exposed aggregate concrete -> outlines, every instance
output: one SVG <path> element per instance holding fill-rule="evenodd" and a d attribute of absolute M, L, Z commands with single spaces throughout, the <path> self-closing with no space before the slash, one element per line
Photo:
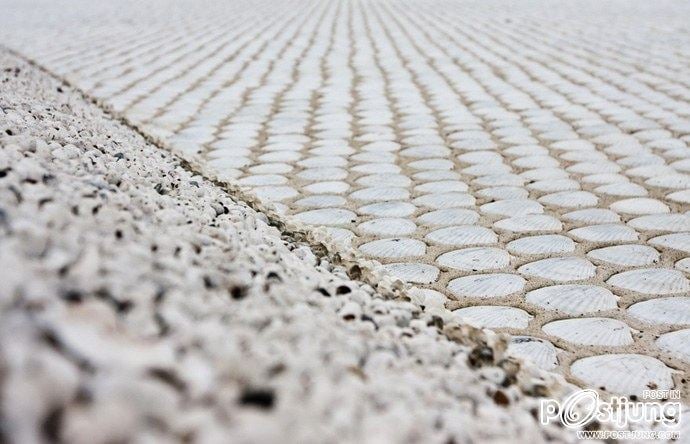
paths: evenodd
<path fill-rule="evenodd" d="M 176 158 L 150 144 L 133 131 L 117 123 L 62 84 L 15 57 L 3 53 L 0 59 L 0 246 L 0 442 L 142 442 L 165 441 L 210 442 L 464 442 L 574 440 L 574 435 L 555 426 L 541 427 L 535 417 L 540 395 L 561 396 L 570 388 L 561 379 L 505 357 L 505 338 L 468 327 L 444 323 L 442 302 L 419 299 L 418 303 L 384 299 L 369 286 L 348 279 L 346 273 L 303 245 L 286 239 L 258 213 L 231 199 L 223 190 L 185 169 Z"/>

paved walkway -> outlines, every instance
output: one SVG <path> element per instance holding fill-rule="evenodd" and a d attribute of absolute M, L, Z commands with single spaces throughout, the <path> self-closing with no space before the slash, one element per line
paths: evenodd
<path fill-rule="evenodd" d="M 74 7 L 13 2 L 2 19 L 2 41 L 100 99 L 177 152 L 202 159 L 206 169 L 252 189 L 260 197 L 307 224 L 327 226 L 334 237 L 384 264 L 390 272 L 419 286 L 428 298 L 443 298 L 456 315 L 478 325 L 516 334 L 513 349 L 547 369 L 557 369 L 574 381 L 620 393 L 639 393 L 646 388 L 685 388 L 690 354 L 690 5 L 685 2 L 580 2 L 322 1 L 155 2 L 102 5 L 97 2 L 74 2 Z"/>
<path fill-rule="evenodd" d="M 560 399 L 573 389 L 558 376 L 505 359 L 506 341 L 495 335 L 437 319 L 437 312 L 389 298 L 366 285 L 348 278 L 343 267 L 313 253 L 309 246 L 264 223 L 267 218 L 233 199 L 223 188 L 188 170 L 176 158 L 116 121 L 60 81 L 0 49 L 0 389 L 0 443 L 303 443 L 505 443 L 517 436 L 532 443 L 572 443 L 576 433 L 555 422 L 544 426 L 534 414 L 542 397 Z"/>

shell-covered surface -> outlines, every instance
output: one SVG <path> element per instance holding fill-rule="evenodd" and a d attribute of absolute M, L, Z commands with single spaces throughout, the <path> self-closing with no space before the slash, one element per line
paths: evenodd
<path fill-rule="evenodd" d="M 487 328 L 526 328 L 532 316 L 523 310 L 511 307 L 495 306 L 474 306 L 455 310 L 453 313 L 456 319 L 462 322 L 466 322 L 476 327 Z"/>
<path fill-rule="evenodd" d="M 525 285 L 525 279 L 518 275 L 501 273 L 495 273 L 493 274 L 480 274 L 461 277 L 450 281 L 448 285 L 448 289 L 452 295 L 457 297 L 488 298 L 502 297 L 522 292 Z"/>
<path fill-rule="evenodd" d="M 558 365 L 558 350 L 554 345 L 547 341 L 539 338 L 524 336 L 514 336 L 509 345 L 507 351 L 509 355 L 524 359 L 529 359 L 539 367 L 545 370 L 554 370 Z"/>
<path fill-rule="evenodd" d="M 276 15 L 275 1 L 262 0 L 245 15 L 234 16 L 219 2 L 209 1 L 209 8 L 180 5 L 182 24 L 138 8 L 116 8 L 100 1 L 78 8 L 51 6 L 43 12 L 16 2 L 0 18 L 1 41 L 77 87 L 212 179 L 238 184 L 291 220 L 326 229 L 345 253 L 349 247 L 378 262 L 393 275 L 445 296 L 448 309 L 483 309 L 467 316 L 496 328 L 510 327 L 521 336 L 546 339 L 545 324 L 582 315 L 615 319 L 632 329 L 646 328 L 644 337 L 633 335 L 633 342 L 617 345 L 616 353 L 658 353 L 651 337 L 688 324 L 690 233 L 690 71 L 686 66 L 690 9 L 686 1 L 570 2 L 529 1 L 515 14 L 504 0 L 475 3 L 442 1 L 348 2 L 299 0 Z M 562 351 L 566 364 L 587 353 L 589 345 L 572 343 Z M 509 311 L 478 306 L 489 301 Z M 116 26 L 101 25 L 111 19 Z"/>
<path fill-rule="evenodd" d="M 607 282 L 612 287 L 644 294 L 662 295 L 679 294 L 687 294 L 690 290 L 690 280 L 681 272 L 676 270 L 659 268 L 652 268 L 650 269 L 638 269 L 619 273 L 609 278 Z"/>
<path fill-rule="evenodd" d="M 524 265 L 517 271 L 526 276 L 539 278 L 561 282 L 567 282 L 583 280 L 593 277 L 596 272 L 596 268 L 592 263 L 585 259 L 574 257 L 564 257 L 560 258 L 552 258 L 544 259 Z"/>
<path fill-rule="evenodd" d="M 562 235 L 543 235 L 539 236 L 522 237 L 508 243 L 505 247 L 512 253 L 518 255 L 554 255 L 572 253 L 575 249 L 576 244 L 572 239 Z"/>
<path fill-rule="evenodd" d="M 651 247 L 643 245 L 637 245 L 632 244 L 628 245 L 620 245 L 601 248 L 589 251 L 586 256 L 590 259 L 604 263 L 626 267 L 641 266 L 650 265 L 660 260 L 660 255 L 658 251 Z"/>
<path fill-rule="evenodd" d="M 527 302 L 548 310 L 553 310 L 572 315 L 595 313 L 600 311 L 613 310 L 617 309 L 617 302 L 618 298 L 609 290 L 600 286 L 585 284 L 570 284 L 568 285 L 556 285 L 544 287 L 530 291 L 526 294 L 525 298 Z"/>
<path fill-rule="evenodd" d="M 654 299 L 637 303 L 628 308 L 629 315 L 635 318 L 650 324 L 686 325 L 690 325 L 690 297 L 685 296 L 683 297 L 671 297 Z"/>
<path fill-rule="evenodd" d="M 659 348 L 669 353 L 675 357 L 687 363 L 690 363 L 690 328 L 671 332 L 662 335 L 657 339 L 656 344 Z"/>
<path fill-rule="evenodd" d="M 541 329 L 546 333 L 553 336 L 575 344 L 588 345 L 617 346 L 627 345 L 633 343 L 632 330 L 623 322 L 614 319 L 604 318 L 578 318 L 574 319 L 567 319 L 555 321 L 545 324 Z"/>
<path fill-rule="evenodd" d="M 572 374 L 590 386 L 617 393 L 631 395 L 641 396 L 645 390 L 655 389 L 662 390 L 668 390 L 674 387 L 673 376 L 673 371 L 659 360 L 648 356 L 636 354 L 611 354 L 588 357 L 577 360 L 571 366 Z"/>

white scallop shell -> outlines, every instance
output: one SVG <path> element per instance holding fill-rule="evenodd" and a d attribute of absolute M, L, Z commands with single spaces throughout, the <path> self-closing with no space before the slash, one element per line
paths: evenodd
<path fill-rule="evenodd" d="M 587 253 L 587 257 L 594 260 L 621 266 L 641 266 L 650 265 L 660 260 L 660 255 L 658 251 L 651 247 L 642 245 L 619 245 L 592 250 Z"/>
<path fill-rule="evenodd" d="M 594 191 L 597 193 L 604 194 L 609 196 L 626 197 L 638 197 L 647 195 L 647 190 L 643 187 L 637 184 L 625 182 L 627 183 L 613 183 L 597 187 Z"/>
<path fill-rule="evenodd" d="M 356 181 L 357 184 L 368 187 L 375 186 L 381 186 L 406 187 L 411 184 L 411 180 L 407 176 L 400 174 L 373 174 L 360 177 Z"/>
<path fill-rule="evenodd" d="M 288 173 L 295 168 L 291 165 L 283 163 L 269 163 L 267 164 L 261 164 L 253 166 L 248 168 L 248 172 L 252 174 L 284 174 Z"/>
<path fill-rule="evenodd" d="M 520 177 L 527 181 L 548 180 L 554 180 L 565 179 L 569 178 L 569 174 L 564 170 L 560 168 L 538 168 L 521 172 Z"/>
<path fill-rule="evenodd" d="M 324 168 L 318 168 L 306 169 L 296 174 L 298 177 L 304 180 L 314 181 L 335 180 L 342 180 L 348 177 L 348 172 L 341 168 L 331 167 L 326 167 Z"/>
<path fill-rule="evenodd" d="M 369 163 L 367 164 L 360 164 L 350 168 L 350 170 L 356 172 L 366 174 L 399 174 L 402 170 L 399 166 L 394 164 L 378 163 Z"/>
<path fill-rule="evenodd" d="M 684 296 L 673 297 L 654 299 L 637 303 L 629 307 L 627 310 L 630 316 L 651 324 L 672 325 L 672 324 L 685 325 L 690 325 L 690 297 Z"/>
<path fill-rule="evenodd" d="M 627 144 L 640 144 L 632 135 L 621 133 L 614 133 L 598 136 L 592 140 L 593 142 L 604 145 Z"/>
<path fill-rule="evenodd" d="M 263 174 L 261 175 L 250 175 L 242 178 L 237 181 L 239 185 L 244 186 L 250 186 L 275 185 L 279 185 L 287 183 L 287 178 L 281 175 L 271 174 Z"/>
<path fill-rule="evenodd" d="M 324 193 L 343 193 L 347 191 L 350 187 L 348 183 L 340 181 L 325 181 L 323 182 L 317 182 L 303 187 L 303 190 L 309 193 L 313 193 L 317 194 Z"/>
<path fill-rule="evenodd" d="M 524 237 L 517 239 L 508 243 L 505 247 L 512 253 L 522 255 L 560 254 L 574 252 L 576 244 L 572 239 L 561 235 L 543 235 L 539 236 Z"/>
<path fill-rule="evenodd" d="M 475 152 L 470 152 L 459 155 L 456 157 L 459 162 L 470 164 L 499 163 L 503 163 L 503 157 L 499 153 L 492 151 L 473 151 Z"/>
<path fill-rule="evenodd" d="M 510 256 L 504 249 L 494 248 L 476 247 L 478 248 L 469 248 L 451 251 L 443 254 L 436 258 L 436 262 L 440 265 L 450 268 L 468 271 L 481 271 L 501 269 L 509 265 L 510 261 Z"/>
<path fill-rule="evenodd" d="M 463 192 L 467 191 L 468 187 L 465 183 L 458 181 L 436 181 L 434 182 L 429 182 L 419 185 L 414 188 L 414 191 L 418 193 L 433 193 L 456 192 Z"/>
<path fill-rule="evenodd" d="M 438 291 L 434 290 L 416 287 L 412 287 L 407 292 L 412 300 L 424 308 L 432 307 L 437 308 L 444 308 L 445 304 L 448 299 L 444 294 Z"/>
<path fill-rule="evenodd" d="M 518 268 L 518 272 L 526 276 L 535 277 L 561 282 L 570 282 L 590 278 L 596 275 L 596 268 L 592 263 L 585 259 L 574 257 L 560 257 L 544 259 L 526 264 Z"/>
<path fill-rule="evenodd" d="M 539 214 L 543 213 L 543 206 L 534 200 L 526 199 L 513 199 L 509 200 L 502 200 L 485 204 L 480 207 L 480 211 L 483 213 L 504 216 L 521 216 L 531 214 Z"/>
<path fill-rule="evenodd" d="M 527 328 L 530 320 L 534 317 L 523 310 L 511 307 L 495 306 L 473 306 L 452 311 L 454 316 L 460 323 L 465 322 L 479 328 L 515 328 L 522 329 Z"/>
<path fill-rule="evenodd" d="M 360 163 L 395 163 L 396 157 L 394 154 L 386 152 L 362 152 L 357 154 L 356 154 L 349 157 L 349 160 Z M 324 164 L 319 166 L 325 166 L 329 165 L 329 161 L 324 157 L 320 163 Z M 344 166 L 344 164 L 336 164 L 341 162 L 335 162 L 330 166 Z M 315 158 L 310 159 L 312 163 L 315 161 Z"/>
<path fill-rule="evenodd" d="M 573 191 L 581 189 L 580 183 L 575 180 L 571 179 L 549 179 L 547 180 L 541 180 L 530 183 L 527 187 L 528 189 L 533 190 L 549 193 L 564 191 Z"/>
<path fill-rule="evenodd" d="M 635 153 L 631 155 L 617 159 L 616 162 L 621 165 L 627 167 L 634 167 L 644 165 L 663 165 L 665 162 L 663 157 L 652 154 L 645 153 L 642 149 L 639 153 Z"/>
<path fill-rule="evenodd" d="M 633 229 L 627 226 L 620 224 L 604 224 L 600 225 L 592 225 L 574 229 L 569 231 L 568 233 L 577 239 L 585 241 L 601 243 L 618 242 L 625 242 L 636 241 L 638 238 L 638 233 Z"/>
<path fill-rule="evenodd" d="M 271 202 L 275 202 L 288 199 L 297 196 L 299 193 L 294 188 L 287 186 L 263 186 L 261 187 L 257 187 L 253 189 L 254 194 L 261 199 L 265 201 Z"/>
<path fill-rule="evenodd" d="M 414 146 L 409 148 L 403 149 L 400 153 L 401 156 L 413 158 L 423 158 L 444 157 L 450 155 L 450 150 L 442 145 L 424 145 L 420 146 Z"/>
<path fill-rule="evenodd" d="M 445 159 L 434 158 L 432 159 L 427 159 L 414 161 L 409 163 L 408 167 L 419 170 L 452 170 L 454 166 L 453 162 L 449 160 Z"/>
<path fill-rule="evenodd" d="M 472 184 L 473 184 L 479 187 L 504 186 L 522 186 L 526 180 L 521 177 L 514 174 L 500 174 L 496 175 L 492 175 L 479 177 L 472 180 Z"/>
<path fill-rule="evenodd" d="M 547 155 L 538 155 L 536 156 L 527 156 L 518 158 L 511 163 L 516 167 L 521 168 L 533 168 L 554 167 L 559 167 L 559 161 Z"/>
<path fill-rule="evenodd" d="M 633 354 L 608 354 L 583 358 L 576 361 L 571 365 L 571 371 L 573 375 L 581 380 L 590 387 L 596 387 L 616 394 L 641 396 L 645 390 L 655 389 L 662 390 L 668 390 L 674 387 L 672 376 L 673 371 L 657 359 L 648 356 Z"/>
<path fill-rule="evenodd" d="M 398 187 L 385 187 L 371 187 L 362 189 L 354 192 L 349 195 L 351 199 L 366 201 L 380 201 L 403 200 L 409 199 L 409 192 L 406 188 Z"/>
<path fill-rule="evenodd" d="M 338 156 L 312 156 L 314 157 L 309 157 L 296 163 L 300 166 L 304 168 L 321 167 L 343 167 L 347 165 L 347 160 L 342 157 Z"/>
<path fill-rule="evenodd" d="M 669 171 L 667 174 L 662 174 L 649 178 L 645 183 L 648 185 L 656 187 L 672 189 L 686 189 L 690 188 L 690 175 L 686 174 L 674 174 Z M 670 171 L 676 171 L 669 167 Z"/>
<path fill-rule="evenodd" d="M 539 202 L 548 205 L 565 208 L 583 208 L 596 206 L 598 202 L 596 195 L 586 191 L 565 191 L 546 195 L 539 198 Z"/>
<path fill-rule="evenodd" d="M 630 183 L 629 178 L 620 174 L 604 173 L 602 174 L 592 174 L 581 177 L 580 182 L 584 183 L 596 185 L 604 185 L 621 184 Z"/>
<path fill-rule="evenodd" d="M 690 188 L 685 190 L 678 191 L 668 194 L 666 197 L 668 200 L 679 203 L 690 204 Z"/>
<path fill-rule="evenodd" d="M 626 170 L 626 175 L 631 177 L 648 178 L 653 178 L 656 176 L 674 175 L 677 171 L 672 168 L 665 165 L 645 165 Z"/>
<path fill-rule="evenodd" d="M 624 214 L 641 215 L 666 213 L 670 212 L 669 207 L 659 200 L 650 198 L 631 198 L 617 201 L 610 205 L 610 209 L 618 213 Z"/>
<path fill-rule="evenodd" d="M 502 186 L 500 187 L 495 187 L 485 188 L 477 192 L 477 196 L 484 198 L 500 200 L 522 200 L 527 199 L 529 195 L 528 191 L 520 187 L 512 187 Z"/>
<path fill-rule="evenodd" d="M 492 149 L 496 148 L 496 144 L 489 139 L 466 139 L 453 142 L 451 145 L 454 149 L 469 150 L 481 150 Z"/>
<path fill-rule="evenodd" d="M 461 207 L 472 206 L 475 202 L 475 198 L 469 194 L 456 192 L 448 192 L 450 193 L 429 194 L 415 198 L 413 201 L 414 204 L 434 209 L 441 209 Z"/>
<path fill-rule="evenodd" d="M 538 367 L 547 371 L 552 370 L 557 367 L 558 363 L 557 354 L 559 350 L 548 341 L 534 337 L 524 336 L 513 336 L 508 346 L 507 351 L 508 355 L 532 362 Z"/>
<path fill-rule="evenodd" d="M 636 229 L 646 231 L 660 231 L 677 232 L 690 231 L 690 215 L 684 214 L 657 214 L 638 217 L 629 221 L 628 225 Z"/>
<path fill-rule="evenodd" d="M 445 209 L 432 211 L 419 216 L 417 220 L 420 224 L 430 226 L 461 225 L 468 225 L 476 223 L 480 218 L 479 214 L 472 210 L 452 208 L 450 209 Z"/>
<path fill-rule="evenodd" d="M 358 226 L 360 232 L 367 234 L 371 234 L 385 236 L 404 236 L 412 233 L 418 228 L 411 220 L 400 218 L 378 218 L 363 223 Z"/>
<path fill-rule="evenodd" d="M 334 195 L 311 195 L 298 200 L 293 204 L 300 207 L 313 208 L 317 208 L 340 207 L 346 205 L 346 199 L 340 196 Z"/>
<path fill-rule="evenodd" d="M 430 284 L 436 281 L 439 275 L 439 269 L 433 265 L 418 263 L 394 263 L 385 265 L 382 267 L 394 276 L 404 281 L 413 283 L 424 284 Z"/>
<path fill-rule="evenodd" d="M 544 325 L 542 329 L 545 333 L 575 344 L 584 345 L 615 346 L 620 346 L 634 343 L 632 336 L 633 330 L 623 322 L 614 319 L 606 318 L 577 318 L 553 321 Z"/>
<path fill-rule="evenodd" d="M 619 215 L 607 209 L 593 208 L 589 209 L 578 210 L 564 214 L 562 219 L 575 222 L 581 222 L 587 224 L 606 224 L 620 222 L 621 219 Z"/>
<path fill-rule="evenodd" d="M 488 163 L 503 163 L 503 157 L 498 153 L 494 151 L 474 151 L 468 153 L 457 155 L 458 162 L 467 163 L 471 165 L 476 165 Z"/>
<path fill-rule="evenodd" d="M 439 229 L 431 232 L 425 236 L 426 240 L 444 245 L 460 246 L 467 245 L 484 245 L 493 244 L 498 241 L 498 236 L 490 229 L 479 226 L 466 225 L 464 226 L 453 226 Z"/>
<path fill-rule="evenodd" d="M 351 246 L 352 239 L 354 238 L 354 233 L 351 231 L 343 228 L 327 227 L 321 227 L 336 243 L 341 244 L 347 247 Z"/>
<path fill-rule="evenodd" d="M 607 284 L 617 288 L 628 290 L 643 294 L 666 295 L 684 293 L 690 291 L 690 282 L 681 271 L 662 268 L 650 268 L 648 269 L 639 269 L 622 272 L 612 276 L 607 280 Z"/>
<path fill-rule="evenodd" d="M 414 135 L 408 136 L 402 139 L 403 144 L 412 145 L 419 145 L 438 144 L 444 142 L 442 138 L 437 134 L 418 134 Z"/>
<path fill-rule="evenodd" d="M 320 209 L 302 212 L 295 215 L 295 218 L 306 224 L 317 225 L 345 225 L 354 222 L 357 218 L 356 214 L 351 211 L 343 209 L 334 208 L 332 209 Z"/>
<path fill-rule="evenodd" d="M 358 208 L 358 210 L 361 214 L 370 215 L 381 217 L 405 217 L 411 215 L 417 209 L 414 205 L 408 202 L 394 201 L 392 202 L 380 202 L 367 205 Z"/>
<path fill-rule="evenodd" d="M 453 171 L 445 171 L 433 170 L 431 171 L 422 171 L 414 173 L 412 177 L 417 181 L 424 182 L 428 181 L 449 180 L 457 180 L 461 178 L 459 174 Z"/>
<path fill-rule="evenodd" d="M 524 278 L 514 274 L 498 273 L 493 274 L 483 274 L 460 277 L 449 282 L 448 289 L 454 295 L 460 297 L 490 298 L 506 296 L 520 292 L 524 289 L 525 282 Z"/>
<path fill-rule="evenodd" d="M 544 215 L 526 215 L 520 216 L 512 217 L 495 222 L 493 226 L 498 229 L 514 232 L 522 233 L 535 232 L 556 232 L 562 230 L 562 225 L 560 221 L 552 216 Z"/>
<path fill-rule="evenodd" d="M 649 244 L 657 246 L 681 251 L 685 253 L 690 253 L 690 233 L 686 232 L 684 233 L 678 233 L 659 236 L 653 238 L 648 240 Z"/>
<path fill-rule="evenodd" d="M 519 157 L 524 156 L 532 156 L 543 155 L 548 154 L 548 149 L 537 145 L 521 145 L 515 146 L 503 150 L 503 153 L 510 156 L 515 156 Z"/>
<path fill-rule="evenodd" d="M 595 162 L 580 162 L 572 165 L 566 168 L 566 171 L 577 174 L 589 174 L 612 173 L 616 173 L 621 170 L 621 166 L 611 161 L 600 160 Z M 567 160 L 573 160 L 572 158 Z"/>
<path fill-rule="evenodd" d="M 395 258 L 421 256 L 425 254 L 426 250 L 426 244 L 416 239 L 404 238 L 392 238 L 388 239 L 382 239 L 366 243 L 359 246 L 359 250 L 363 253 L 374 257 Z"/>
<path fill-rule="evenodd" d="M 664 334 L 657 339 L 656 344 L 659 348 L 665 351 L 684 362 L 690 363 L 690 328 Z"/>
<path fill-rule="evenodd" d="M 554 150 L 565 151 L 581 151 L 579 150 L 588 151 L 594 151 L 595 147 L 592 143 L 584 140 L 578 139 L 577 140 L 573 139 L 574 140 L 564 140 L 556 142 L 550 145 Z"/>
<path fill-rule="evenodd" d="M 687 273 L 690 273 L 690 257 L 679 260 L 675 263 L 674 268 L 683 271 Z"/>
<path fill-rule="evenodd" d="M 610 291 L 606 288 L 592 285 L 585 285 L 569 284 L 567 285 L 559 285 L 544 287 L 528 292 L 525 296 L 525 300 L 532 304 L 537 305 L 548 310 L 557 310 L 572 315 L 578 315 L 616 309 L 617 307 L 617 297 Z"/>

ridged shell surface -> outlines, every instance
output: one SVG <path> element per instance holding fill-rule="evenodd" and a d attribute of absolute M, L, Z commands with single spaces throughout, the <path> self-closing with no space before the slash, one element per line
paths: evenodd
<path fill-rule="evenodd" d="M 674 357 L 686 363 L 690 363 L 690 329 L 685 329 L 663 334 L 657 339 L 656 344 L 659 348 L 670 354 Z"/>
<path fill-rule="evenodd" d="M 540 236 L 523 237 L 507 243 L 506 247 L 511 253 L 519 255 L 555 255 L 568 253 L 572 253 L 575 249 L 576 243 L 571 239 L 562 235 L 542 235 Z"/>
<path fill-rule="evenodd" d="M 574 319 L 567 319 L 555 321 L 545 324 L 541 329 L 548 334 L 572 343 L 584 345 L 619 346 L 625 345 L 633 343 L 632 330 L 623 322 L 614 319 L 606 318 L 578 318 Z"/>
<path fill-rule="evenodd" d="M 645 266 L 654 264 L 660 260 L 660 255 L 658 251 L 651 247 L 643 245 L 619 245 L 615 246 L 607 247 L 592 250 L 586 254 L 588 258 L 595 261 L 621 266 Z"/>
<path fill-rule="evenodd" d="M 681 271 L 662 268 L 648 268 L 646 269 L 639 269 L 622 272 L 611 276 L 607 281 L 608 284 L 614 287 L 644 294 L 663 295 L 667 295 L 683 293 L 690 291 L 690 282 Z"/>
<path fill-rule="evenodd" d="M 611 354 L 583 358 L 576 361 L 570 366 L 573 375 L 583 381 L 589 386 L 599 388 L 615 394 L 641 396 L 645 390 L 655 389 L 662 390 L 670 390 L 674 387 L 672 370 L 659 360 L 649 356 L 634 354 Z"/>
<path fill-rule="evenodd" d="M 585 284 L 568 284 L 543 287 L 529 292 L 525 295 L 526 302 L 539 306 L 548 310 L 557 310 L 572 315 L 578 315 L 596 313 L 601 311 L 612 310 L 616 308 L 618 298 L 610 291 L 603 287 Z"/>
<path fill-rule="evenodd" d="M 525 279 L 518 275 L 503 273 L 495 273 L 491 274 L 482 274 L 466 276 L 451 280 L 448 285 L 448 290 L 454 295 L 459 298 L 465 297 L 482 298 L 486 298 L 503 297 L 520 292 L 524 289 L 525 283 Z"/>
<path fill-rule="evenodd" d="M 495 306 L 474 306 L 460 309 L 453 311 L 455 318 L 462 322 L 464 321 L 476 327 L 483 328 L 526 328 L 532 316 L 523 310 L 511 307 Z"/>
<path fill-rule="evenodd" d="M 495 270 L 503 268 L 509 265 L 510 257 L 508 253 L 504 250 L 499 248 L 483 247 L 477 247 L 475 248 L 468 248 L 452 251 L 441 255 L 435 260 L 439 265 L 455 269 L 469 271 L 478 271 Z"/>
<path fill-rule="evenodd" d="M 684 296 L 674 297 L 652 299 L 647 301 L 639 302 L 631 306 L 627 310 L 628 314 L 632 317 L 647 323 L 661 325 L 690 325 L 690 297 Z"/>
<path fill-rule="evenodd" d="M 558 364 L 558 349 L 548 341 L 538 338 L 526 336 L 513 336 L 508 346 L 507 354 L 522 359 L 530 360 L 540 368 L 546 370 L 552 370 L 556 368 Z"/>
<path fill-rule="evenodd" d="M 593 277 L 596 273 L 596 267 L 588 260 L 576 257 L 564 257 L 560 258 L 550 258 L 537 261 L 526 264 L 518 268 L 518 272 L 526 276 L 534 277 L 561 282 L 568 282 L 581 280 Z"/>

